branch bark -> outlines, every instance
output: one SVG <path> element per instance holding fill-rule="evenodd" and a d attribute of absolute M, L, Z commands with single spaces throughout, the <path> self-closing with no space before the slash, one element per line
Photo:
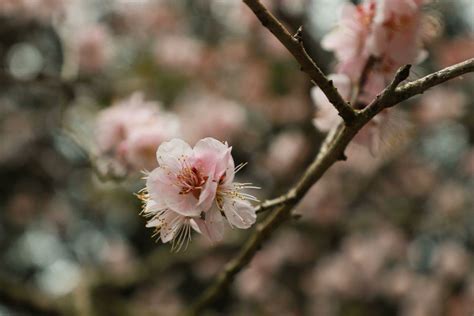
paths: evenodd
<path fill-rule="evenodd" d="M 269 12 L 259 0 L 242 0 L 254 13 L 260 21 L 287 49 L 301 65 L 301 70 L 308 74 L 311 79 L 317 84 L 337 110 L 340 116 L 342 117 L 346 124 L 350 125 L 355 120 L 356 114 L 352 107 L 345 101 L 334 86 L 331 80 L 328 79 L 317 65 L 308 54 L 302 44 L 301 37 L 301 29 L 293 36 L 273 14 Z"/>

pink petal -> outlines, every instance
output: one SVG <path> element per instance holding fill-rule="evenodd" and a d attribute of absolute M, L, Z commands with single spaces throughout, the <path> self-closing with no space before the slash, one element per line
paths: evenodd
<path fill-rule="evenodd" d="M 224 172 L 229 164 L 229 160 L 232 159 L 230 152 L 231 152 L 231 148 L 227 147 L 229 146 L 211 137 L 200 140 L 194 147 L 194 154 L 195 162 L 199 167 L 200 170 L 205 174 L 212 174 L 213 179 L 218 180 L 216 177 L 220 177 Z"/>
<path fill-rule="evenodd" d="M 164 201 L 166 207 L 184 216 L 197 216 L 202 212 L 197 205 L 198 201 L 192 194 L 180 194 L 180 189 L 176 184 L 175 175 L 166 169 L 159 167 L 152 171 L 149 175 L 147 181 L 147 189 L 151 198 L 155 201 Z"/>

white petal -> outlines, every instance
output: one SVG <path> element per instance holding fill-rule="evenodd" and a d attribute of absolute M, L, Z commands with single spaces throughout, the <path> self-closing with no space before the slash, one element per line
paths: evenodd
<path fill-rule="evenodd" d="M 214 208 L 206 212 L 206 220 L 198 219 L 194 219 L 199 229 L 199 232 L 205 236 L 212 242 L 217 242 L 222 240 L 224 231 L 224 225 L 223 218 L 218 209 Z"/>
<path fill-rule="evenodd" d="M 256 220 L 256 214 L 254 209 L 251 204 L 247 201 L 243 200 L 239 200 L 225 199 L 223 207 L 223 210 L 228 221 L 230 225 L 242 229 L 248 228 L 254 224 Z"/>
<path fill-rule="evenodd" d="M 200 207 L 200 210 L 205 212 L 209 210 L 211 207 L 216 195 L 217 187 L 217 182 L 210 180 L 208 180 L 204 186 L 199 197 L 199 200 L 197 205 Z"/>
<path fill-rule="evenodd" d="M 223 143 L 213 138 L 204 138 L 198 142 L 195 146 L 193 150 L 195 155 L 196 161 L 200 166 L 202 171 L 207 174 L 212 173 L 212 176 L 215 180 L 223 174 L 231 163 L 233 164 L 231 153 L 231 147 L 228 146 L 227 143 Z"/>
<path fill-rule="evenodd" d="M 228 145 L 227 144 L 220 141 L 211 137 L 207 137 L 198 141 L 194 147 L 194 152 L 197 153 L 208 152 L 206 151 L 222 152 L 228 149 Z"/>
<path fill-rule="evenodd" d="M 182 216 L 172 211 L 167 211 L 163 216 L 163 223 L 161 227 L 160 232 L 161 239 L 163 243 L 166 243 L 173 239 L 178 231 L 183 224 L 184 220 L 184 216 Z"/>
<path fill-rule="evenodd" d="M 175 138 L 167 142 L 162 143 L 159 147 L 156 154 L 158 162 L 160 166 L 165 166 L 175 172 L 179 171 L 182 166 L 180 160 L 187 157 L 191 157 L 193 153 L 191 147 L 187 143 L 180 139 Z"/>
<path fill-rule="evenodd" d="M 158 202 L 154 200 L 151 199 L 147 201 L 145 206 L 143 210 L 143 213 L 146 215 L 150 215 L 155 214 L 165 209 L 166 208 L 166 204 L 163 202 L 162 201 Z"/>

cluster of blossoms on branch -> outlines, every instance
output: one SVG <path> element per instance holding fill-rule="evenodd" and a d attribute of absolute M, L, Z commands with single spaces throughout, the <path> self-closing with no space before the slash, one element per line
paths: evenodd
<path fill-rule="evenodd" d="M 189 243 L 192 229 L 204 235 L 212 242 L 222 240 L 225 218 L 231 227 L 247 229 L 257 220 L 255 210 L 249 201 L 258 201 L 255 197 L 241 191 L 245 189 L 257 188 L 248 183 L 238 183 L 234 182 L 235 173 L 241 169 L 244 165 L 235 166 L 231 153 L 231 147 L 213 138 L 200 139 L 192 149 L 184 140 L 176 139 L 162 143 L 157 150 L 156 155 L 159 166 L 147 175 L 146 187 L 139 196 L 144 202 L 143 215 L 150 218 L 146 227 L 155 227 L 157 237 L 164 243 L 172 241 L 172 249 L 178 251 Z"/>
<path fill-rule="evenodd" d="M 406 64 L 416 64 L 420 62 L 426 57 L 427 53 L 422 47 L 422 14 L 423 0 L 366 0 L 358 5 L 348 3 L 344 5 L 338 25 L 336 29 L 324 37 L 321 44 L 324 49 L 334 52 L 337 60 L 336 73 L 329 76 L 340 93 L 346 100 L 351 101 L 353 108 L 362 109 L 388 84 L 398 68 Z M 385 110 L 361 131 L 355 140 L 369 147 L 373 153 L 378 151 L 382 141 L 389 141 L 393 131 L 400 130 L 401 125 L 405 125 L 403 118 Z M 318 113 L 313 123 L 322 131 L 328 131 L 340 121 L 336 111 L 319 88 L 313 88 L 312 97 L 318 108 Z"/>

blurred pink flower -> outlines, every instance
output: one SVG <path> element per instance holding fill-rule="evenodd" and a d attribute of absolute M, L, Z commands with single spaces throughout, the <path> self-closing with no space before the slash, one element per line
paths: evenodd
<path fill-rule="evenodd" d="M 422 123 L 429 124 L 435 124 L 442 120 L 451 119 L 458 119 L 464 114 L 467 101 L 467 97 L 463 92 L 443 87 L 438 87 L 427 93 L 421 98 L 419 107 L 416 108 L 416 116 Z"/>
<path fill-rule="evenodd" d="M 183 130 L 184 138 L 191 143 L 195 143 L 199 139 L 207 137 L 213 137 L 219 139 L 233 140 L 244 127 L 247 120 L 245 108 L 238 103 L 215 95 L 203 94 L 201 95 L 193 95 L 181 101 L 177 107 L 177 111 L 183 124 Z"/>
<path fill-rule="evenodd" d="M 149 170 L 156 167 L 155 152 L 157 147 L 163 142 L 179 135 L 179 125 L 177 119 L 171 115 L 162 111 L 159 103 L 151 101 L 145 101 L 142 93 L 135 93 L 127 99 L 119 101 L 112 106 L 101 111 L 97 118 L 95 134 L 100 157 L 109 157 L 113 159 L 124 168 L 138 170 L 145 169 Z"/>
<path fill-rule="evenodd" d="M 338 61 L 337 72 L 347 74 L 353 83 L 358 82 L 365 66 L 370 58 L 374 58 L 375 62 L 370 70 L 368 79 L 361 95 L 368 93 L 369 98 L 374 96 L 382 90 L 400 66 L 410 63 L 419 63 L 426 57 L 426 53 L 421 46 L 422 35 L 421 28 L 421 7 L 424 1 L 416 0 L 365 0 L 360 5 L 347 4 L 343 7 L 338 28 L 324 37 L 321 44 L 324 49 L 334 52 Z"/>
<path fill-rule="evenodd" d="M 273 139 L 271 143 L 265 160 L 265 164 L 270 171 L 275 175 L 282 177 L 286 176 L 290 173 L 294 172 L 301 163 L 306 159 L 309 152 L 309 148 L 308 143 L 303 133 L 296 131 L 287 131 L 280 134 Z"/>
<path fill-rule="evenodd" d="M 402 112 L 390 109 L 380 113 L 364 127 L 359 132 L 353 140 L 359 144 L 368 147 L 373 156 L 381 153 L 399 143 L 405 140 L 411 131 L 411 122 L 404 116 Z M 311 97 L 317 108 L 316 116 L 312 123 L 323 132 L 329 131 L 342 121 L 336 110 L 319 87 L 313 87 L 311 91 Z M 329 77 L 343 98 L 348 99 L 351 92 L 351 81 L 345 74 L 331 74 Z"/>
<path fill-rule="evenodd" d="M 105 27 L 98 25 L 92 25 L 81 30 L 78 36 L 78 44 L 77 42 L 78 50 L 79 66 L 81 71 L 90 72 L 98 72 L 104 67 L 111 55 L 111 45 L 108 33 Z"/>
<path fill-rule="evenodd" d="M 370 53 L 367 49 L 367 42 L 372 28 L 376 7 L 376 1 L 365 1 L 361 4 L 357 6 L 351 3 L 345 4 L 342 9 L 338 27 L 332 32 L 325 36 L 322 40 L 321 44 L 324 49 L 334 52 L 338 61 L 338 71 L 347 74 L 352 80 L 356 81 L 360 75 L 366 61 L 369 57 Z"/>
<path fill-rule="evenodd" d="M 320 131 L 327 132 L 341 122 L 341 118 L 338 114 L 336 110 L 319 87 L 313 87 L 311 90 L 311 97 L 313 101 L 317 108 L 316 115 L 317 116 L 313 119 L 313 123 Z M 328 76 L 328 79 L 332 80 L 334 85 L 338 90 L 338 91 L 345 100 L 349 99 L 352 87 L 350 78 L 343 74 L 332 74 Z"/>
<path fill-rule="evenodd" d="M 194 38 L 181 35 L 169 35 L 165 37 L 159 37 L 156 42 L 154 50 L 154 57 L 157 63 L 166 67 L 169 67 L 184 73 L 194 73 L 197 69 L 203 57 L 205 52 L 203 43 Z"/>
<path fill-rule="evenodd" d="M 255 210 L 247 200 L 256 200 L 253 196 L 239 191 L 246 188 L 255 188 L 247 184 L 234 183 L 234 175 L 241 167 L 235 168 L 233 159 L 231 155 L 231 147 L 212 138 L 201 139 L 192 149 L 186 142 L 176 139 L 161 144 L 156 153 L 159 166 L 147 176 L 146 193 L 141 197 L 145 202 L 144 215 L 151 218 L 146 227 L 155 227 L 160 240 L 165 243 L 172 241 L 172 249 L 178 250 L 189 243 L 191 228 L 204 235 L 211 241 L 218 241 L 223 238 L 224 218 L 221 214 L 222 211 L 231 227 L 243 228 L 249 228 L 256 220 Z"/>
<path fill-rule="evenodd" d="M 451 241 L 452 242 L 446 242 L 441 245 L 437 248 L 433 259 L 433 263 L 436 274 L 447 280 L 452 281 L 459 281 L 465 279 L 469 271 L 470 264 L 469 255 L 465 248 L 461 245 L 455 242 Z"/>
<path fill-rule="evenodd" d="M 468 36 L 456 38 L 448 41 L 443 41 L 439 43 L 436 48 L 436 56 L 437 62 L 440 67 L 447 67 L 465 60 L 472 58 L 474 49 L 474 37 L 472 32 Z"/>
<path fill-rule="evenodd" d="M 42 21 L 46 21 L 57 15 L 61 15 L 64 11 L 67 2 L 64 0 L 0 0 L 0 15 L 13 15 L 18 18 L 37 19 Z"/>

